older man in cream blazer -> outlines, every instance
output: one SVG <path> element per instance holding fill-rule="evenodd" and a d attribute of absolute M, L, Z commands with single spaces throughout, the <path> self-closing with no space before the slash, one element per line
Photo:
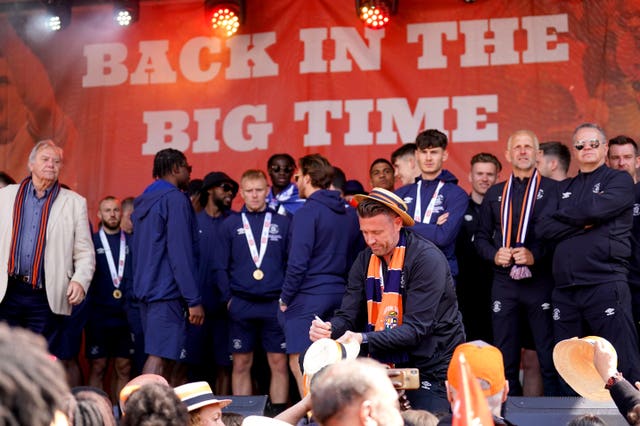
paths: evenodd
<path fill-rule="evenodd" d="M 72 191 L 60 187 L 57 179 L 62 163 L 62 149 L 49 140 L 37 143 L 31 152 L 28 165 L 31 175 L 19 184 L 11 185 L 0 190 L 0 320 L 30 329 L 45 336 L 49 339 L 60 325 L 62 316 L 70 315 L 72 306 L 81 303 L 85 298 L 95 267 L 95 255 L 88 222 L 86 200 Z"/>

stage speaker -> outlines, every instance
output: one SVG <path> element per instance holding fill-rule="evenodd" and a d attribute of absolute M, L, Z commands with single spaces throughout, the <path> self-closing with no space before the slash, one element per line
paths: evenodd
<path fill-rule="evenodd" d="M 217 399 L 231 399 L 232 403 L 222 409 L 223 413 L 237 413 L 246 417 L 252 415 L 265 416 L 265 409 L 268 397 L 267 395 L 257 395 L 255 396 L 216 396 Z"/>
<path fill-rule="evenodd" d="M 629 426 L 613 402 L 598 402 L 590 401 L 580 397 L 509 397 L 503 406 L 503 417 L 518 426 L 538 426 L 542 425 L 553 426 L 560 426 L 565 425 L 574 418 L 586 414 L 593 414 L 602 418 L 608 426 Z"/>

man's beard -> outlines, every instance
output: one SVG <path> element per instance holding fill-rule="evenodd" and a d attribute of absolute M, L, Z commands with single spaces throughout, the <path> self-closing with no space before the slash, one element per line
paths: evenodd
<path fill-rule="evenodd" d="M 219 211 L 225 211 L 230 209 L 230 205 L 227 205 L 224 200 L 225 199 L 214 199 L 214 203 L 216 207 L 217 207 Z"/>
<path fill-rule="evenodd" d="M 108 222 L 103 221 L 102 224 L 103 227 L 111 231 L 115 231 L 119 230 L 120 226 L 120 221 L 117 222 L 115 226 L 111 226 Z"/>

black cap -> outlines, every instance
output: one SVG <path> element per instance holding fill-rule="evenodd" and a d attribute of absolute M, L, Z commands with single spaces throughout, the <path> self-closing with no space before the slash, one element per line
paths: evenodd
<path fill-rule="evenodd" d="M 367 194 L 366 193 L 363 186 L 359 181 L 355 180 L 347 180 L 343 188 L 343 194 L 346 195 Z"/>
<path fill-rule="evenodd" d="M 228 183 L 232 185 L 234 194 L 238 193 L 239 186 L 237 182 L 232 179 L 226 174 L 223 172 L 210 172 L 204 177 L 202 186 L 201 191 L 206 191 L 212 187 L 221 185 L 223 183 Z"/>

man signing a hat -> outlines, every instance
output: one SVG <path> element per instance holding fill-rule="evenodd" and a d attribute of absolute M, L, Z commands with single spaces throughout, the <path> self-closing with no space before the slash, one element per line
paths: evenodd
<path fill-rule="evenodd" d="M 405 227 L 412 226 L 414 221 L 406 212 L 406 204 L 392 192 L 375 187 L 368 196 L 357 195 L 360 228 L 368 248 L 361 252 L 350 271 L 348 285 L 340 307 L 329 321 L 314 320 L 309 331 L 312 342 L 328 336 L 343 341 L 356 340 L 374 359 L 400 367 L 417 367 L 420 371 L 420 388 L 406 392 L 413 408 L 435 412 L 448 410 L 445 383 L 448 365 L 455 347 L 464 341 L 464 333 L 450 270 L 446 258 L 436 246 Z"/>

